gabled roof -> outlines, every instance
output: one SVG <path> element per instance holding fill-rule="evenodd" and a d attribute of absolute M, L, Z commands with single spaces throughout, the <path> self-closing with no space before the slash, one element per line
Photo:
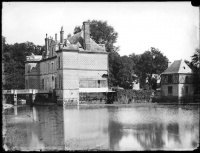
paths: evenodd
<path fill-rule="evenodd" d="M 192 71 L 188 65 L 182 60 L 176 60 L 161 74 L 167 74 L 182 73 L 192 73 Z"/>

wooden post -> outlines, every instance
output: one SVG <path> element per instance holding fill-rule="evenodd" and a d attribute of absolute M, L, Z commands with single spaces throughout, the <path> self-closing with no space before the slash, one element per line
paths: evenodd
<path fill-rule="evenodd" d="M 15 107 L 14 108 L 14 114 L 17 115 L 18 115 L 18 110 L 17 109 L 19 108 Z"/>
<path fill-rule="evenodd" d="M 32 102 L 33 104 L 36 96 L 36 94 L 32 94 Z"/>
<path fill-rule="evenodd" d="M 29 94 L 29 104 L 32 105 L 32 94 Z"/>
<path fill-rule="evenodd" d="M 17 105 L 17 92 L 18 91 L 14 90 L 14 105 Z"/>
<path fill-rule="evenodd" d="M 32 89 L 32 103 L 34 103 L 35 99 L 36 96 L 35 91 L 36 90 Z"/>
<path fill-rule="evenodd" d="M 33 121 L 37 121 L 37 112 L 35 107 L 33 107 Z"/>

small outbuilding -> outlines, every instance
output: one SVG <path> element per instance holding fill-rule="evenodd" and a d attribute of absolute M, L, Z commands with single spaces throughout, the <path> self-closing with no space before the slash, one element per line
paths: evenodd
<path fill-rule="evenodd" d="M 161 91 L 164 96 L 178 96 L 178 98 L 188 95 L 193 95 L 194 90 L 193 86 L 192 75 L 192 71 L 190 67 L 182 60 L 176 60 L 162 73 L 161 74 Z"/>

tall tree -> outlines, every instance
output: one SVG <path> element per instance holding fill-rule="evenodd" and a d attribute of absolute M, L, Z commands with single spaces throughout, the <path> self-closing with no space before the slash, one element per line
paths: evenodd
<path fill-rule="evenodd" d="M 13 45 L 6 44 L 5 38 L 2 46 L 2 60 L 4 68 L 4 79 L 3 88 L 6 89 L 24 89 L 25 85 L 24 83 L 25 81 L 25 76 L 24 72 L 25 68 L 25 64 L 24 61 L 26 60 L 26 56 L 32 55 L 30 54 L 32 53 L 37 54 L 41 54 L 41 53 L 44 49 L 44 47 L 42 46 L 36 45 L 31 42 L 20 43 L 16 43 Z"/>
<path fill-rule="evenodd" d="M 119 81 L 118 76 L 121 66 L 121 62 L 119 52 L 118 54 L 119 48 L 120 47 L 114 47 L 113 51 L 109 53 L 109 57 L 108 55 L 109 61 L 109 75 L 108 79 L 109 85 L 110 87 L 114 86 L 118 86 L 119 85 Z"/>
<path fill-rule="evenodd" d="M 151 51 L 146 51 L 142 54 L 141 54 L 138 62 L 137 63 L 137 67 L 136 65 L 137 70 L 138 74 L 140 78 L 140 81 L 144 84 L 146 78 L 148 78 L 149 87 L 150 86 L 152 86 L 151 82 L 152 78 L 152 74 L 160 74 L 167 68 L 168 62 L 167 64 L 168 60 L 167 57 L 162 54 L 159 50 L 153 47 L 151 47 Z"/>
<path fill-rule="evenodd" d="M 191 63 L 190 61 L 185 61 L 188 66 L 192 69 L 193 75 L 193 80 L 195 91 L 198 90 L 200 90 L 200 64 L 199 59 L 200 53 L 200 49 L 196 49 L 192 57 Z"/>

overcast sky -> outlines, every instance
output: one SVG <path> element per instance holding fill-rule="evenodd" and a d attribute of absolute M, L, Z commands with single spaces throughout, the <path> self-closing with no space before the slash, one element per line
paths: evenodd
<path fill-rule="evenodd" d="M 72 34 L 75 26 L 82 26 L 82 22 L 89 19 L 92 20 L 98 20 L 107 21 L 108 25 L 112 26 L 118 34 L 116 46 L 120 46 L 119 54 L 121 55 L 140 54 L 152 47 L 158 48 L 164 55 L 168 57 L 171 62 L 175 60 L 184 59 L 190 60 L 195 50 L 199 45 L 199 8 L 191 6 L 191 2 L 47 2 L 4 2 L 2 12 L 2 35 L 6 37 L 6 42 L 9 44 L 20 43 L 28 41 L 38 45 L 44 45 L 46 33 L 55 39 L 55 33 L 57 33 L 59 39 L 61 26 L 63 26 L 65 38 L 69 32 Z"/>

